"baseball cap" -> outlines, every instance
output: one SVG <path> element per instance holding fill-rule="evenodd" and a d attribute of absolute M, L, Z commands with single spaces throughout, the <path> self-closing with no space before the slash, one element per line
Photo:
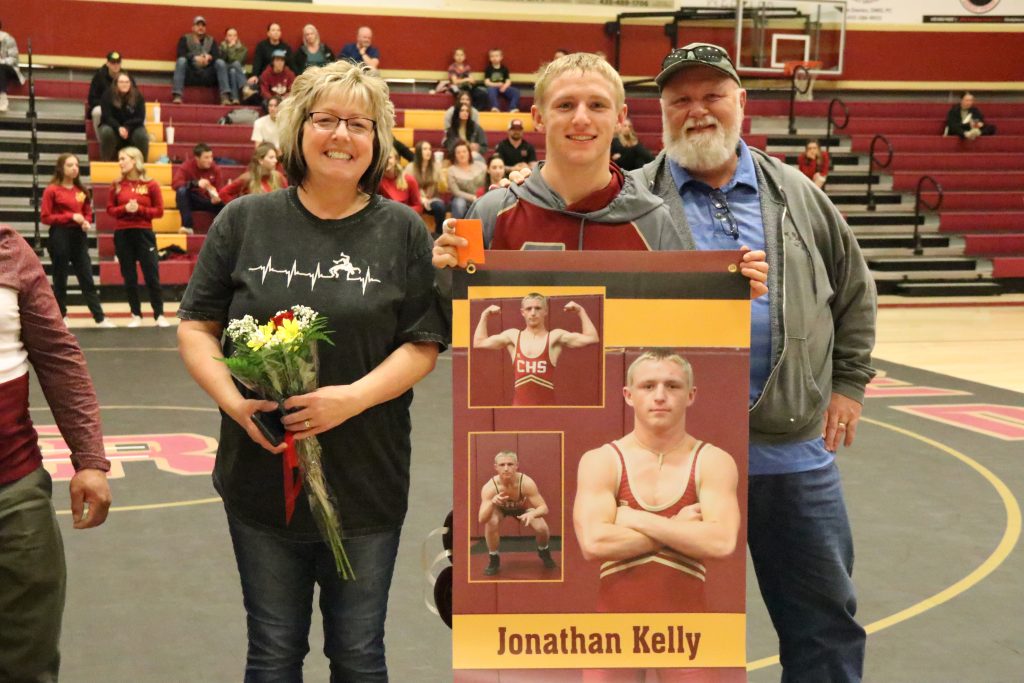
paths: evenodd
<path fill-rule="evenodd" d="M 524 127 L 524 122 L 520 119 L 516 118 L 509 121 L 508 128 L 509 130 L 517 128 L 522 130 Z"/>
<path fill-rule="evenodd" d="M 106 61 L 112 63 L 120 63 L 122 60 L 121 54 L 117 51 L 110 51 L 106 57 Z"/>
<path fill-rule="evenodd" d="M 206 24 L 205 16 L 204 18 L 202 15 L 198 15 L 194 17 L 193 21 L 193 25 L 196 24 L 201 23 Z"/>
<path fill-rule="evenodd" d="M 682 69 L 694 66 L 703 66 L 715 69 L 730 77 L 738 84 L 742 85 L 733 63 L 725 49 L 715 45 L 707 43 L 695 42 L 680 48 L 673 49 L 665 58 L 662 63 L 662 71 L 654 78 L 660 90 L 670 78 Z"/>
<path fill-rule="evenodd" d="M 272 58 L 280 58 L 285 59 L 287 58 L 287 54 L 286 50 L 282 49 L 277 49 L 272 52 Z"/>

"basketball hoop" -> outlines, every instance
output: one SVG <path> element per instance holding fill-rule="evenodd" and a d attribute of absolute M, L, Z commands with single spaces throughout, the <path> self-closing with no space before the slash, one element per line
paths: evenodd
<path fill-rule="evenodd" d="M 784 62 L 784 75 L 792 77 L 797 70 L 802 67 L 807 78 L 806 88 L 800 87 L 797 90 L 797 99 L 804 101 L 811 101 L 813 98 L 813 86 L 815 79 L 815 75 L 811 71 L 819 69 L 823 66 L 823 62 L 819 60 L 797 60 Z"/>

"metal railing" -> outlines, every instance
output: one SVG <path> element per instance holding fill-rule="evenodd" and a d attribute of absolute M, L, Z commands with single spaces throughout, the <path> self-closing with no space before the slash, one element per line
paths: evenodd
<path fill-rule="evenodd" d="M 876 211 L 876 204 L 873 190 L 874 168 L 883 169 L 891 165 L 894 151 L 892 145 L 885 136 L 881 134 L 876 134 L 871 142 L 869 152 L 869 162 L 867 196 L 867 210 L 872 211 Z M 884 142 L 888 155 L 884 163 L 876 161 L 875 154 L 876 145 L 879 141 Z"/>
<path fill-rule="evenodd" d="M 38 137 L 38 115 L 36 108 L 32 39 L 27 39 L 28 66 L 28 80 L 29 90 L 28 109 L 26 116 L 30 122 L 30 141 L 29 156 L 32 171 L 31 204 L 33 209 L 34 227 L 34 234 L 33 247 L 38 256 L 42 256 L 43 252 L 42 245 L 40 223 L 41 195 L 39 185 L 38 164 L 39 160 Z"/>
<path fill-rule="evenodd" d="M 918 256 L 923 255 L 922 239 L 921 234 L 921 208 L 923 203 L 926 208 L 931 211 L 938 211 L 942 204 L 944 197 L 944 191 L 940 184 L 931 176 L 926 175 L 919 178 L 917 184 L 915 194 L 915 209 L 913 243 L 913 255 Z M 934 205 L 927 204 L 922 201 L 922 186 L 927 180 L 933 187 L 932 191 L 938 196 Z"/>
<path fill-rule="evenodd" d="M 832 134 L 834 130 L 841 130 L 845 129 L 849 122 L 849 110 L 847 106 L 840 98 L 833 98 L 830 103 L 828 110 L 827 130 L 824 148 L 831 161 L 830 147 L 832 139 Z M 834 108 L 838 103 L 842 108 L 844 118 L 842 124 L 838 124 L 834 112 Z"/>
<path fill-rule="evenodd" d="M 791 78 L 791 83 L 789 109 L 788 133 L 793 136 L 797 131 L 795 124 L 795 103 L 797 94 L 805 94 L 810 90 L 812 83 L 812 79 L 809 71 L 804 65 L 797 65 L 793 70 Z M 805 78 L 804 84 L 802 88 L 798 85 L 798 80 L 802 73 Z"/>

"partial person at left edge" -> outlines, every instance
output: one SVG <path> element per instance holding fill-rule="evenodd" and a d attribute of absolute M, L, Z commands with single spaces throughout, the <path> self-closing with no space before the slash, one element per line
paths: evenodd
<path fill-rule="evenodd" d="M 12 35 L 4 31 L 2 21 L 0 21 L 0 113 L 8 112 L 9 102 L 7 93 L 9 80 L 13 77 L 22 85 L 27 79 L 19 69 L 19 56 L 17 42 Z"/>
<path fill-rule="evenodd" d="M 62 539 L 52 501 L 52 479 L 46 470 L 29 410 L 29 368 L 33 368 L 54 419 L 71 453 L 70 458 L 76 472 L 69 485 L 74 529 L 97 527 L 105 521 L 112 500 L 105 473 L 111 468 L 104 452 L 98 400 L 80 348 L 74 336 L 66 329 L 40 261 L 25 240 L 11 228 L 0 225 L 0 578 L 0 681 L 57 681 L 60 660 L 59 641 L 65 600 L 66 570 Z"/>

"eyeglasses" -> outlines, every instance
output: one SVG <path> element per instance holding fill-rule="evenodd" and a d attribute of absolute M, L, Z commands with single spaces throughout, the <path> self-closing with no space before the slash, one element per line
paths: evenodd
<path fill-rule="evenodd" d="M 372 135 L 375 129 L 376 123 L 373 119 L 365 117 L 354 117 L 342 118 L 326 112 L 312 112 L 308 114 L 308 119 L 313 128 L 322 132 L 334 132 L 344 122 L 349 135 L 363 137 Z"/>
<path fill-rule="evenodd" d="M 725 62 L 732 68 L 732 62 L 727 53 L 719 47 L 712 45 L 699 45 L 692 48 L 686 47 L 673 49 L 666 57 L 663 61 L 662 70 L 678 62 L 695 59 L 707 63 L 715 64 Z"/>
<path fill-rule="evenodd" d="M 728 205 L 726 197 L 720 190 L 714 190 L 708 195 L 712 205 L 715 210 L 714 218 L 722 222 L 725 234 L 737 241 L 740 236 L 738 224 Z"/>

